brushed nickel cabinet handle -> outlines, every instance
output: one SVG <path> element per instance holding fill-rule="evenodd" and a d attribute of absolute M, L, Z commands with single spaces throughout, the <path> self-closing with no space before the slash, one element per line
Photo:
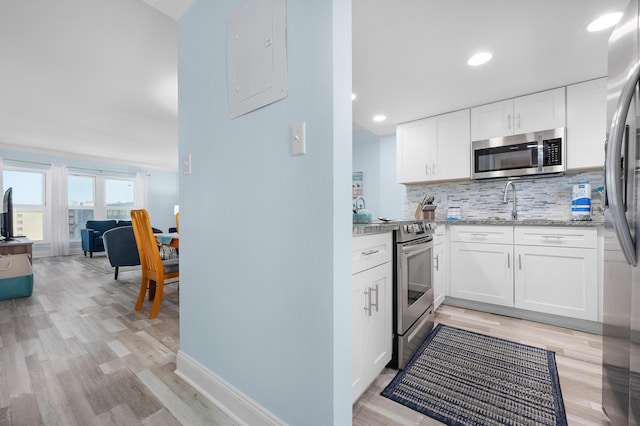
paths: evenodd
<path fill-rule="evenodd" d="M 371 288 L 368 288 L 368 289 L 364 291 L 365 299 L 365 305 L 364 309 L 367 313 L 368 311 L 368 316 L 370 316 L 372 315 L 371 306 Z"/>
<path fill-rule="evenodd" d="M 375 306 L 377 312 L 379 311 L 378 296 L 379 291 L 378 293 L 379 288 L 377 283 L 375 286 L 375 288 L 370 288 L 370 293 L 369 299 L 370 299 L 369 303 L 370 305 L 370 309 Z M 371 302 L 371 292 L 375 292 L 375 303 Z"/>

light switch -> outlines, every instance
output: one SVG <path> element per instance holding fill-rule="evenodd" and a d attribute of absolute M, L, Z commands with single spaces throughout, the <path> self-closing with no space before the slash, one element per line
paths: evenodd
<path fill-rule="evenodd" d="M 191 154 L 188 154 L 183 157 L 183 172 L 186 176 L 187 175 L 191 174 Z"/>
<path fill-rule="evenodd" d="M 302 155 L 306 153 L 305 128 L 305 122 L 292 126 L 291 138 L 292 150 L 292 155 L 296 156 L 298 155 Z"/>

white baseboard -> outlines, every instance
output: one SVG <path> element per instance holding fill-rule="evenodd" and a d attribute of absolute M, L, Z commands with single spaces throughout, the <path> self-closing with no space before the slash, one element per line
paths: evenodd
<path fill-rule="evenodd" d="M 444 294 L 443 294 L 439 296 L 434 300 L 434 311 L 444 302 L 445 298 Z"/>
<path fill-rule="evenodd" d="M 242 425 L 256 425 L 275 426 L 285 425 L 287 424 L 253 400 L 195 360 L 181 351 L 179 351 L 176 358 L 177 367 L 175 373 L 191 385 L 234 421 Z"/>

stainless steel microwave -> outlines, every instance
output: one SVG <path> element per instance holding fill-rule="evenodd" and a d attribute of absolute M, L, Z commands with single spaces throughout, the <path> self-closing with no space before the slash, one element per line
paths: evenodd
<path fill-rule="evenodd" d="M 472 179 L 478 179 L 537 175 L 544 174 L 566 172 L 566 146 L 565 127 L 555 129 L 476 141 L 472 141 Z"/>

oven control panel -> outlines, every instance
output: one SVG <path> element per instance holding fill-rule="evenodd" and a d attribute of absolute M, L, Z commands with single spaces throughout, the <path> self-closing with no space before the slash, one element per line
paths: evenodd
<path fill-rule="evenodd" d="M 418 222 L 409 223 L 402 225 L 402 229 L 405 233 L 418 234 L 424 234 L 433 229 L 432 223 L 427 222 L 417 221 Z"/>
<path fill-rule="evenodd" d="M 397 232 L 396 233 L 396 240 L 399 242 L 403 242 L 413 240 L 419 238 L 428 236 L 433 235 L 435 227 L 434 223 L 426 221 L 417 220 L 415 221 L 409 221 L 401 223 Z"/>

